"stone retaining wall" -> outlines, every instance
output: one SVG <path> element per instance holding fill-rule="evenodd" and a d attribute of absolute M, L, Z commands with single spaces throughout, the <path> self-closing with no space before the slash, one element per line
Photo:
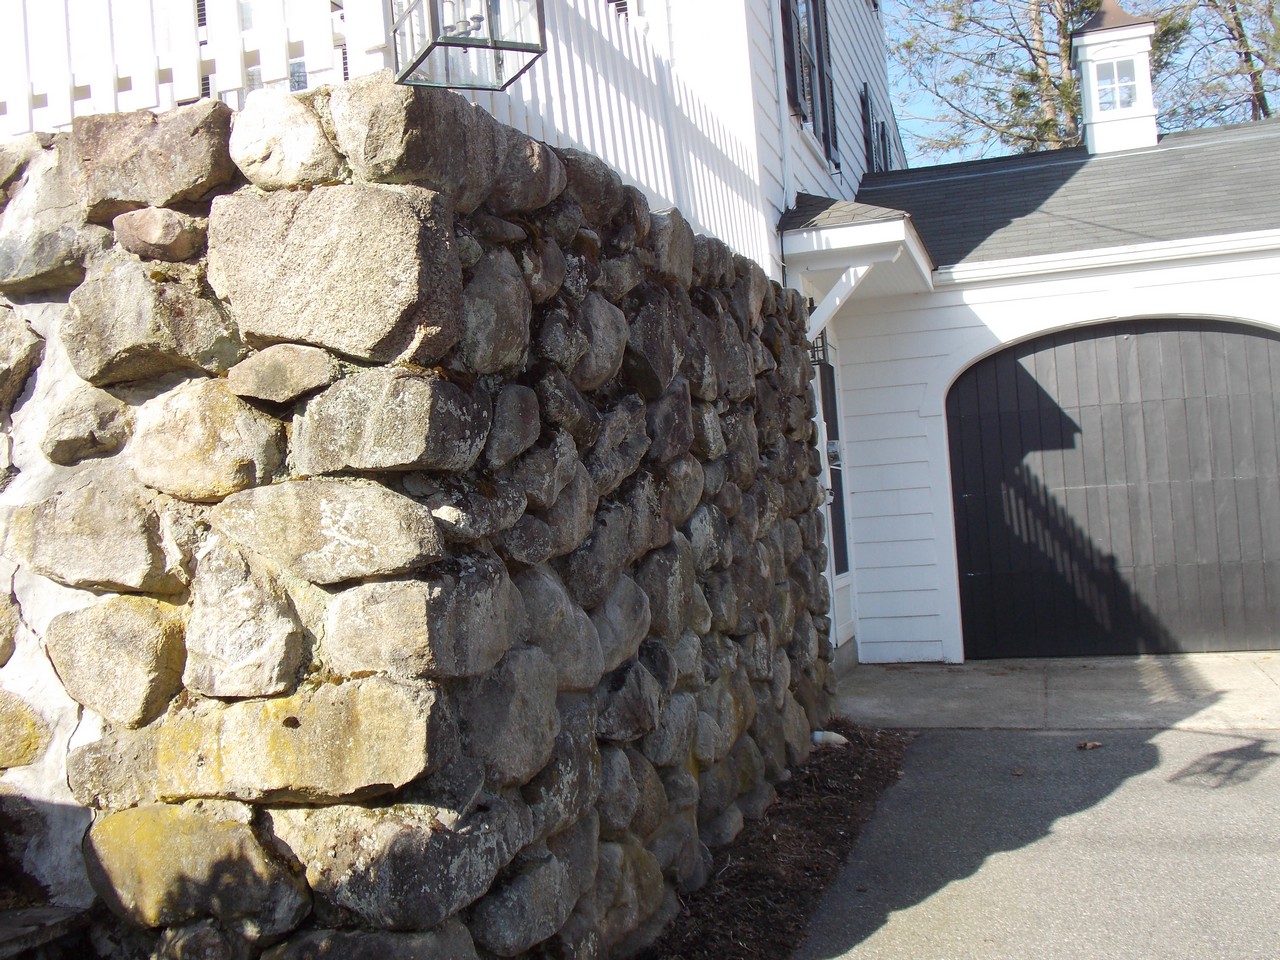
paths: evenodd
<path fill-rule="evenodd" d="M 658 213 L 596 158 L 533 141 L 449 93 L 395 87 L 385 74 L 297 96 L 258 92 L 239 116 L 208 100 L 159 117 L 144 113 L 78 119 L 70 135 L 26 138 L 0 147 L 0 414 L 8 421 L 0 623 L 0 789 L 6 858 L 62 904 L 101 899 L 123 923 L 98 923 L 98 948 L 118 956 L 307 958 L 311 957 L 626 956 L 650 939 L 677 913 L 677 896 L 706 882 L 710 854 L 763 811 L 825 717 L 829 652 L 824 538 L 803 301 L 714 239 L 694 236 L 677 210 Z"/>

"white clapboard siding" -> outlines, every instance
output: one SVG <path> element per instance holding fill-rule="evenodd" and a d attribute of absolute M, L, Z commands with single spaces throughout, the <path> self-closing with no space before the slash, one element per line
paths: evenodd
<path fill-rule="evenodd" d="M 199 97 L 204 80 L 210 93 L 240 107 L 249 88 L 290 84 L 290 64 L 301 60 L 309 87 L 343 79 L 342 47 L 348 76 L 368 74 L 392 65 L 386 0 L 347 0 L 335 17 L 329 0 L 204 0 L 205 23 L 196 23 L 195 0 L 0 0 L 4 24 L 0 44 L 6 55 L 0 67 L 0 136 L 67 128 L 73 116 L 122 109 L 164 110 Z M 781 185 L 775 173 L 768 189 L 777 199 L 764 205 L 754 125 L 727 123 L 721 107 L 689 86 L 636 22 L 620 15 L 604 0 L 558 0 L 545 4 L 549 52 L 506 92 L 472 96 L 501 121 L 557 146 L 582 149 L 602 157 L 630 183 L 644 191 L 654 209 L 677 205 L 696 231 L 718 236 L 776 273 L 780 263 L 773 225 L 781 208 Z M 758 88 L 769 88 L 768 68 L 753 81 Z"/>

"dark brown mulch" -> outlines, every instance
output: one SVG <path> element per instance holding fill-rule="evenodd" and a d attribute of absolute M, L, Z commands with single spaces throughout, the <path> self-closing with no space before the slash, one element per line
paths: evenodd
<path fill-rule="evenodd" d="M 871 815 L 881 794 L 900 777 L 903 757 L 912 735 L 905 732 L 863 729 L 834 717 L 827 727 L 851 740 L 848 747 L 829 746 L 815 749 L 809 761 L 778 789 L 778 799 L 760 820 L 748 823 L 734 843 L 716 851 L 711 880 L 700 890 L 682 899 L 682 912 L 659 941 L 639 955 L 641 960 L 784 960 L 798 947 L 823 893 L 850 854 L 861 829 Z"/>

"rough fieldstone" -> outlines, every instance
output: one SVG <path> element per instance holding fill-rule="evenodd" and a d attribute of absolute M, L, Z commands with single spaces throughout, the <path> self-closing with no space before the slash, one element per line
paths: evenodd
<path fill-rule="evenodd" d="M 564 165 L 554 150 L 545 143 L 509 129 L 505 131 L 508 144 L 494 187 L 486 202 L 489 208 L 500 215 L 538 210 L 550 204 L 564 191 L 567 179 Z"/>
<path fill-rule="evenodd" d="M 0 770 L 28 765 L 39 759 L 43 755 L 51 740 L 51 732 L 47 723 L 31 704 L 11 692 L 0 689 Z"/>
<path fill-rule="evenodd" d="M 456 750 L 456 728 L 442 695 L 431 688 L 406 686 L 377 676 L 304 688 L 292 696 L 227 703 L 206 700 L 194 708 L 173 713 L 156 729 L 157 794 L 164 799 L 209 796 L 255 801 L 332 802 L 343 797 L 366 797 L 387 793 L 442 765 Z"/>
<path fill-rule="evenodd" d="M 215 502 L 233 493 L 269 482 L 282 463 L 285 443 L 283 424 L 253 408 L 230 393 L 222 380 L 205 379 L 189 382 L 145 404 L 138 410 L 135 430 L 129 446 L 129 458 L 136 477 L 146 485 L 182 499 L 200 502 Z"/>
<path fill-rule="evenodd" d="M 561 698 L 559 709 L 562 727 L 556 737 L 551 759 L 520 791 L 532 814 L 534 837 L 542 838 L 562 830 L 589 813 L 599 797 L 601 778 L 601 756 L 595 733 L 595 714 L 593 700 L 584 696 Z"/>
<path fill-rule="evenodd" d="M 334 357 L 323 349 L 299 344 L 277 344 L 250 355 L 229 370 L 226 382 L 227 389 L 235 395 L 279 403 L 290 403 L 305 394 L 327 386 L 334 382 L 340 375 L 339 367 Z"/>
<path fill-rule="evenodd" d="M 602 840 L 617 840 L 623 838 L 634 816 L 639 800 L 639 793 L 630 762 L 625 752 L 620 747 L 606 746 L 601 749 L 600 792 L 597 807 L 600 819 L 600 835 Z"/>
<path fill-rule="evenodd" d="M 630 827 L 632 833 L 643 840 L 649 838 L 667 817 L 669 808 L 662 779 L 653 765 L 639 750 L 630 747 L 625 750 L 637 791 L 637 805 Z"/>
<path fill-rule="evenodd" d="M 670 545 L 648 554 L 637 568 L 636 581 L 649 598 L 650 620 L 649 630 L 656 636 L 671 639 L 677 638 L 685 626 L 687 613 L 694 586 L 695 571 L 692 552 L 683 536 L 677 534 Z"/>
<path fill-rule="evenodd" d="M 762 317 L 761 313 L 766 297 L 770 291 L 770 281 L 760 266 L 742 255 L 734 255 L 736 278 L 732 296 L 735 312 L 749 322 L 751 330 L 755 331 L 760 329 Z"/>
<path fill-rule="evenodd" d="M 641 663 L 633 660 L 606 676 L 597 690 L 598 709 L 597 734 L 601 739 L 619 742 L 631 742 L 655 730 L 662 706 L 663 692 L 658 682 Z"/>
<path fill-rule="evenodd" d="M 151 927 L 170 925 L 210 915 L 243 931 L 253 939 L 278 936 L 296 927 L 310 910 L 310 898 L 305 883 L 263 846 L 250 824 L 250 809 L 239 804 L 199 802 L 179 806 L 151 805 L 115 812 L 94 822 L 84 842 L 85 860 L 93 888 L 112 911 L 136 925 Z"/>
<path fill-rule="evenodd" d="M 121 727 L 107 729 L 101 739 L 74 748 L 67 757 L 67 778 L 70 788 L 78 803 L 86 808 L 105 809 L 120 809 L 155 802 L 156 771 L 155 742 L 149 729 L 131 730 Z"/>
<path fill-rule="evenodd" d="M 315 898 L 315 914 L 319 923 L 406 931 L 429 930 L 485 894 L 498 874 L 533 837 L 529 812 L 522 802 L 503 795 L 485 795 L 477 810 L 450 827 L 442 821 L 440 808 L 406 802 L 380 808 L 343 805 L 315 808 L 283 808 L 270 811 L 274 833 L 303 865 Z"/>
<path fill-rule="evenodd" d="M 60 614 L 51 621 L 44 637 L 48 652 L 70 697 L 115 723 L 132 728 L 144 725 L 158 716 L 181 687 L 183 656 L 183 622 L 179 607 L 141 597 L 119 596 L 81 610 Z"/>
<path fill-rule="evenodd" d="M 593 885 L 598 865 L 599 817 L 595 810 L 590 810 L 575 824 L 547 838 L 546 843 L 549 851 L 567 867 L 570 882 L 576 890 L 578 896 L 585 894 Z"/>
<path fill-rule="evenodd" d="M 550 558 L 553 550 L 553 534 L 545 522 L 530 514 L 526 514 L 510 529 L 498 535 L 496 546 L 501 555 L 511 562 L 526 566 L 535 566 L 544 562 Z"/>
<path fill-rule="evenodd" d="M 609 223 L 621 208 L 624 200 L 623 185 L 618 174 L 602 160 L 592 154 L 569 148 L 563 148 L 558 151 L 565 167 L 567 178 L 565 192 L 579 207 L 588 223 L 593 227 L 601 227 Z"/>
<path fill-rule="evenodd" d="M 530 448 L 537 440 L 540 432 L 539 407 L 536 393 L 529 387 L 517 384 L 507 384 L 502 388 L 494 402 L 493 421 L 484 450 L 485 463 L 492 469 L 500 469 Z"/>
<path fill-rule="evenodd" d="M 91 222 L 106 224 L 121 213 L 147 206 L 168 207 L 203 199 L 216 188 L 231 182 L 237 173 L 228 151 L 233 110 L 217 99 L 205 100 L 158 115 L 145 110 L 125 113 L 78 116 L 72 120 L 70 151 L 79 165 Z"/>
<path fill-rule="evenodd" d="M 637 843 L 602 843 L 600 847 L 597 885 L 601 900 L 607 904 L 600 922 L 601 936 L 605 945 L 613 945 L 634 931 L 645 919 L 653 914 L 662 903 L 664 886 L 661 871 L 655 857 Z"/>
<path fill-rule="evenodd" d="M 663 493 L 660 482 L 652 473 L 645 471 L 638 474 L 633 480 L 625 501 L 631 515 L 629 532 L 628 563 L 634 562 L 649 552 L 670 543 L 675 530 L 664 516 L 662 497 Z"/>
<path fill-rule="evenodd" d="M 728 808 L 716 816 L 700 824 L 699 831 L 700 839 L 710 848 L 715 849 L 732 842 L 742 831 L 744 824 L 743 811 L 735 804 L 731 804 Z"/>
<path fill-rule="evenodd" d="M 351 579 L 402 573 L 426 567 L 445 554 L 434 519 L 425 506 L 374 482 L 330 479 L 305 479 L 252 489 L 228 497 L 209 514 L 212 525 L 246 548 L 268 558 L 312 583 L 329 584 Z"/>
<path fill-rule="evenodd" d="M 587 470 L 595 484 L 597 494 L 602 497 L 610 494 L 626 479 L 635 473 L 651 444 L 650 436 L 646 431 L 646 405 L 636 394 L 628 394 L 604 415 L 599 436 L 594 446 L 584 459 Z"/>
<path fill-rule="evenodd" d="M 561 721 L 556 708 L 556 669 L 549 657 L 536 648 L 517 648 L 509 652 L 497 666 L 485 676 L 474 681 L 461 705 L 461 716 L 464 751 L 484 762 L 491 781 L 504 786 L 525 783 L 546 764 L 552 754 Z"/>
<path fill-rule="evenodd" d="M 740 405 L 731 408 L 721 415 L 721 424 L 727 448 L 726 463 L 728 470 L 728 479 L 744 490 L 753 484 L 760 465 L 760 454 L 759 439 L 750 407 L 745 405 Z"/>
<path fill-rule="evenodd" d="M 7 307 L 0 305 L 0 422 L 8 417 L 16 401 L 23 391 L 27 380 L 40 363 L 43 353 L 43 340 L 33 333 L 26 323 Z"/>
<path fill-rule="evenodd" d="M 564 429 L 584 448 L 594 445 L 601 432 L 601 416 L 594 406 L 584 397 L 559 368 L 553 365 L 543 365 L 535 374 L 537 378 L 535 388 L 541 405 L 544 418 L 550 423 Z"/>
<path fill-rule="evenodd" d="M 683 525 L 693 513 L 704 493 L 707 479 L 707 474 L 702 464 L 691 455 L 678 458 L 665 466 L 661 473 L 663 483 L 662 498 L 664 518 L 675 527 Z"/>
<path fill-rule="evenodd" d="M 498 956 L 512 957 L 520 955 L 556 932 L 567 920 L 578 898 L 578 892 L 565 864 L 549 853 L 523 855 L 498 878 L 491 892 L 473 907 L 469 926 L 476 943 Z"/>
<path fill-rule="evenodd" d="M 0 210 L 7 198 L 4 188 L 18 180 L 35 157 L 39 156 L 42 150 L 42 134 L 28 133 L 20 136 L 8 138 L 0 145 Z"/>
<path fill-rule="evenodd" d="M 599 499 L 596 486 L 586 468 L 581 462 L 576 462 L 573 476 L 561 491 L 555 502 L 542 516 L 551 535 L 551 549 L 548 557 L 559 557 L 578 547 L 591 532 Z"/>
<path fill-rule="evenodd" d="M 528 239 L 528 230 L 516 223 L 488 213 L 476 212 L 469 219 L 471 232 L 487 246 L 502 246 L 519 244 Z M 484 255 L 482 246 L 480 255 Z M 474 261 L 479 262 L 480 256 Z"/>
<path fill-rule="evenodd" d="M 537 566 L 521 572 L 514 580 L 523 598 L 529 626 L 529 641 L 549 656 L 556 667 L 558 691 L 589 690 L 595 687 L 604 671 L 600 639 L 595 625 L 585 612 L 573 602 L 559 577 L 549 567 Z"/>
<path fill-rule="evenodd" d="M 250 951 L 247 943 L 238 936 L 223 929 L 221 925 L 210 918 L 164 929 L 150 960 L 249 960 Z"/>
<path fill-rule="evenodd" d="M 698 722 L 694 743 L 695 755 L 702 764 L 716 764 L 725 758 L 741 734 L 749 728 L 754 717 L 755 698 L 744 669 L 739 668 L 722 676 L 696 695 L 699 708 Z"/>
<path fill-rule="evenodd" d="M 687 288 L 693 283 L 694 239 L 693 231 L 678 209 L 673 208 L 667 211 L 651 214 L 648 244 L 654 256 L 654 266 L 659 274 Z"/>
<path fill-rule="evenodd" d="M 381 930 L 377 931 L 311 930 L 290 938 L 286 943 L 262 953 L 262 960 L 389 960 L 477 960 L 471 933 L 458 919 L 449 919 L 431 931 L 406 933 Z"/>
<path fill-rule="evenodd" d="M 484 374 L 515 370 L 522 366 L 529 346 L 532 300 L 521 269 L 509 250 L 499 248 L 488 252 L 476 267 L 463 293 L 464 330 L 460 347 L 461 359 L 476 373 Z"/>
<path fill-rule="evenodd" d="M 788 692 L 782 712 L 782 724 L 786 747 L 787 763 L 792 766 L 799 766 L 806 762 L 812 749 L 811 729 L 807 715 L 799 702 Z"/>
<path fill-rule="evenodd" d="M 71 465 L 91 457 L 111 456 L 122 448 L 131 434 L 134 420 L 132 408 L 105 391 L 84 384 L 75 388 L 63 398 L 49 418 L 39 445 L 45 456 L 54 463 Z"/>
<path fill-rule="evenodd" d="M 683 377 L 677 377 L 662 396 L 648 405 L 646 412 L 647 433 L 653 440 L 645 459 L 658 464 L 665 464 L 687 453 L 693 442 L 693 426 L 688 382 Z"/>
<path fill-rule="evenodd" d="M 656 766 L 668 766 L 685 762 L 689 754 L 697 726 L 697 702 L 690 693 L 679 692 L 672 695 L 654 731 L 642 739 L 640 748 L 646 757 Z"/>
<path fill-rule="evenodd" d="M 649 631 L 651 617 L 648 595 L 630 576 L 620 575 L 601 604 L 591 611 L 591 620 L 597 630 L 603 655 L 604 672 L 611 671 L 636 655 L 642 642 Z"/>
<path fill-rule="evenodd" d="M 344 470 L 389 470 L 422 469 L 456 472 L 468 470 L 482 451 L 488 435 L 491 415 L 487 396 L 480 391 L 469 391 L 437 375 L 421 373 L 403 367 L 387 366 L 364 370 L 342 379 L 308 402 L 304 415 L 294 423 L 293 456 L 299 470 L 307 475 Z"/>
<path fill-rule="evenodd" d="M 509 579 L 502 563 L 484 555 L 460 556 L 449 571 L 435 570 L 424 580 L 396 580 L 361 584 L 339 593 L 329 608 L 323 650 L 330 668 L 350 675 L 372 670 L 404 677 L 455 677 L 480 675 L 494 666 L 525 631 L 525 616 L 520 593 Z"/>
<path fill-rule="evenodd" d="M 570 368 L 572 381 L 581 390 L 596 390 L 615 376 L 621 367 L 627 342 L 628 330 L 626 318 L 620 309 L 596 293 L 589 293 L 580 307 L 580 323 L 587 342 L 586 350 Z"/>
<path fill-rule="evenodd" d="M 21 621 L 20 612 L 17 602 L 11 593 L 2 593 L 0 597 L 0 667 L 4 666 L 12 656 L 16 648 L 16 633 Z"/>
<path fill-rule="evenodd" d="M 565 280 L 567 265 L 562 251 L 552 238 L 540 238 L 522 251 L 521 267 L 534 304 L 544 304 L 558 293 Z"/>
<path fill-rule="evenodd" d="M 695 510 L 685 528 L 695 569 L 700 573 L 727 568 L 733 562 L 733 549 L 729 523 L 721 510 L 713 504 L 701 504 Z"/>
<path fill-rule="evenodd" d="M 691 410 L 693 434 L 691 450 L 699 459 L 704 461 L 717 460 L 725 454 L 726 450 L 718 413 L 712 404 L 701 402 L 693 402 Z"/>
<path fill-rule="evenodd" d="M 637 253 L 632 252 L 622 256 L 612 257 L 603 260 L 601 264 L 601 278 L 596 287 L 607 300 L 616 303 L 637 287 L 645 278 L 646 273 L 645 264 Z"/>
<path fill-rule="evenodd" d="M 345 156 L 357 180 L 392 183 L 419 182 L 448 196 L 458 211 L 465 214 L 477 208 L 489 195 L 507 152 L 507 130 L 488 113 L 450 90 L 395 84 L 389 70 L 357 78 L 333 88 L 330 105 L 338 149 Z"/>
<path fill-rule="evenodd" d="M 708 878 L 711 859 L 709 850 L 699 841 L 696 812 L 691 810 L 683 810 L 670 814 L 648 840 L 645 846 L 654 856 L 665 876 L 676 885 L 677 890 L 683 894 L 702 888 Z"/>
<path fill-rule="evenodd" d="M 402 359 L 425 365 L 443 357 L 462 337 L 460 270 L 454 249 L 451 213 L 442 196 L 418 187 L 382 187 L 358 184 L 261 194 L 248 190 L 214 200 L 209 222 L 208 280 L 218 296 L 227 301 L 244 334 L 259 342 L 292 341 L 320 346 L 357 359 L 387 362 Z"/>
<path fill-rule="evenodd" d="M 562 561 L 561 571 L 566 585 L 574 599 L 585 609 L 591 609 L 603 602 L 618 580 L 619 575 L 629 560 L 632 511 L 624 505 L 606 503 L 597 513 L 590 537 Z M 602 646 L 607 642 L 602 635 Z"/>
<path fill-rule="evenodd" d="M 287 595 L 276 579 L 216 535 L 211 536 L 200 553 L 192 587 L 192 604 L 186 630 L 187 657 L 182 679 L 185 687 L 208 696 L 223 698 L 271 696 L 292 690 L 304 656 L 303 631 Z"/>
<path fill-rule="evenodd" d="M 572 436 L 567 431 L 556 431 L 549 443 L 537 445 L 518 459 L 510 469 L 510 478 L 525 490 L 530 508 L 544 510 L 552 506 L 565 486 L 576 476 L 580 462 Z"/>
<path fill-rule="evenodd" d="M 101 590 L 169 594 L 185 589 L 182 571 L 165 555 L 158 518 L 147 501 L 147 492 L 121 470 L 104 467 L 85 470 L 70 478 L 65 486 L 38 502 L 9 507 L 3 526 L 2 554 L 25 568 L 69 586 Z"/>
<path fill-rule="evenodd" d="M 142 258 L 172 262 L 185 261 L 197 254 L 204 246 L 207 228 L 206 221 L 176 211 L 162 208 L 149 207 L 117 215 L 112 222 L 117 242 L 123 249 Z"/>
<path fill-rule="evenodd" d="M 571 371 L 589 348 L 589 341 L 586 329 L 579 310 L 573 310 L 560 304 L 551 304 L 538 312 L 536 334 L 532 343 L 533 351 L 538 357 L 549 361 L 563 371 Z"/>
<path fill-rule="evenodd" d="M 232 160 L 251 183 L 264 190 L 273 190 L 341 181 L 346 166 L 326 136 L 320 119 L 305 100 L 279 90 L 258 89 L 250 93 L 242 109 L 235 117 L 229 140 L 229 150 Z"/>
<path fill-rule="evenodd" d="M 663 394 L 679 369 L 683 358 L 685 337 L 678 306 L 673 296 L 665 290 L 647 285 L 640 288 L 636 296 L 637 303 L 629 318 L 629 329 L 622 367 L 625 376 L 642 394 L 648 400 L 655 400 Z"/>
<path fill-rule="evenodd" d="M 115 251 L 93 265 L 83 281 L 70 296 L 70 308 L 59 329 L 73 368 L 82 379 L 99 386 L 155 377 L 175 370 L 217 374 L 231 367 L 245 352 L 235 325 L 217 303 L 199 296 L 194 286 L 178 277 L 156 280 L 148 266 L 129 254 Z"/>
<path fill-rule="evenodd" d="M 453 543 L 472 543 L 495 536 L 512 527 L 520 520 L 527 506 L 527 495 L 518 485 L 508 480 L 495 482 L 491 485 L 472 482 L 454 482 L 427 492 L 421 497 L 437 522 L 444 537 Z M 414 482 L 406 477 L 406 491 L 419 496 L 411 487 Z"/>
<path fill-rule="evenodd" d="M 94 228 L 86 229 L 84 204 L 74 181 L 65 138 L 59 137 L 51 148 L 35 154 L 25 166 L 25 181 L 18 187 L 17 194 L 0 212 L 0 291 L 10 294 L 29 293 L 73 287 L 83 279 L 86 258 L 109 243 L 109 235 Z"/>

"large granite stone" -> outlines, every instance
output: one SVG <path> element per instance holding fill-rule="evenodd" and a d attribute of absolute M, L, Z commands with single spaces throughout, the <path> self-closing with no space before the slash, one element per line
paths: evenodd
<path fill-rule="evenodd" d="M 192 587 L 192 603 L 186 630 L 186 661 L 183 677 L 185 687 L 207 696 L 223 698 L 271 696 L 292 690 L 305 655 L 303 631 L 286 592 L 274 576 L 216 535 L 211 536 L 200 553 Z"/>
<path fill-rule="evenodd" d="M 37 336 L 22 319 L 6 306 L 0 305 L 0 422 L 8 417 L 16 401 L 23 391 L 28 379 L 39 364 L 43 354 L 43 340 Z"/>
<path fill-rule="evenodd" d="M 198 917 L 214 917 L 254 939 L 279 936 L 296 927 L 309 912 L 310 900 L 306 884 L 265 847 L 252 828 L 250 810 L 241 804 L 199 802 L 185 805 L 151 805 L 115 812 L 95 822 L 84 841 L 85 861 L 93 887 L 109 909 L 138 926 L 153 927 L 176 924 Z"/>
<path fill-rule="evenodd" d="M 325 134 L 320 118 L 310 107 L 306 98 L 300 98 L 281 90 L 258 89 L 250 93 L 241 111 L 236 115 L 229 141 L 229 150 L 232 160 L 251 183 L 265 191 L 338 182 L 344 175 L 345 165 Z"/>
<path fill-rule="evenodd" d="M 50 742 L 52 733 L 47 723 L 34 706 L 15 694 L 5 690 L 0 690 L 0 770 L 25 766 L 36 762 L 44 753 Z"/>
<path fill-rule="evenodd" d="M 314 474 L 345 470 L 396 470 L 423 469 L 456 472 L 468 470 L 482 451 L 489 431 L 491 412 L 487 397 L 481 392 L 467 390 L 443 378 L 400 367 L 375 367 L 346 377 L 309 401 L 304 415 L 294 423 L 293 457 L 300 472 Z"/>
<path fill-rule="evenodd" d="M 329 608 L 323 649 L 326 660 L 333 669 L 349 675 L 372 669 L 406 677 L 434 677 L 447 678 L 479 675 L 491 669 L 524 632 L 525 616 L 521 596 L 500 561 L 483 555 L 462 557 L 421 580 L 393 580 L 362 584 L 339 593 Z"/>
<path fill-rule="evenodd" d="M 537 648 L 518 648 L 510 651 L 493 671 L 473 681 L 463 696 L 460 709 L 464 751 L 483 761 L 491 781 L 505 786 L 525 783 L 546 764 L 551 756 L 560 724 L 556 703 L 557 674 L 553 662 Z"/>
<path fill-rule="evenodd" d="M 207 226 L 204 220 L 169 209 L 150 207 L 120 214 L 111 222 L 118 244 L 127 251 L 143 258 L 171 262 L 181 262 L 194 256 L 204 247 Z"/>
<path fill-rule="evenodd" d="M 515 582 L 523 598 L 529 625 L 529 641 L 548 655 L 556 667 L 558 691 L 589 690 L 595 687 L 604 672 L 600 640 L 596 627 L 584 611 L 573 602 L 558 575 L 548 567 L 535 565 L 517 575 Z"/>
<path fill-rule="evenodd" d="M 70 308 L 60 327 L 61 338 L 75 371 L 82 379 L 99 386 L 151 378 L 175 371 L 218 374 L 233 365 L 244 352 L 237 327 L 219 304 L 198 294 L 195 276 L 155 274 L 136 258 L 118 250 L 95 263 L 70 298 Z"/>
<path fill-rule="evenodd" d="M 286 943 L 268 950 L 262 956 L 262 960 L 374 960 L 476 960 L 477 956 L 470 932 L 459 920 L 450 919 L 431 931 L 413 932 L 346 930 L 310 930 L 290 938 Z"/>
<path fill-rule="evenodd" d="M 157 768 L 156 791 L 161 798 L 220 797 L 256 801 L 326 802 L 386 794 L 444 763 L 456 750 L 456 728 L 442 695 L 430 687 L 408 687 L 381 677 L 307 686 L 291 696 L 223 703 L 209 701 L 171 715 L 154 731 Z"/>
<path fill-rule="evenodd" d="M 63 465 L 70 465 L 91 457 L 110 456 L 122 448 L 131 434 L 134 420 L 132 408 L 105 391 L 84 383 L 63 397 L 48 419 L 40 445 L 41 450 L 50 461 Z"/>
<path fill-rule="evenodd" d="M 31 571 L 70 586 L 101 590 L 171 594 L 185 589 L 184 575 L 178 563 L 165 552 L 158 518 L 145 491 L 123 471 L 104 467 L 84 470 L 71 477 L 64 486 L 42 500 L 7 508 L 0 553 Z"/>
<path fill-rule="evenodd" d="M 470 213 L 488 197 L 506 157 L 509 132 L 488 113 L 450 90 L 395 84 L 389 70 L 357 78 L 334 89 L 329 102 L 338 148 L 347 160 L 357 180 L 391 183 L 419 182 L 446 195 L 460 213 Z"/>
<path fill-rule="evenodd" d="M 464 330 L 460 347 L 461 358 L 473 372 L 485 374 L 516 370 L 522 366 L 529 346 L 532 299 L 519 264 L 507 249 L 499 247 L 486 254 L 476 267 L 464 291 Z"/>
<path fill-rule="evenodd" d="M 340 371 L 335 358 L 323 349 L 297 344 L 282 343 L 268 347 L 247 357 L 229 370 L 226 381 L 227 389 L 235 395 L 285 404 L 293 401 L 305 394 L 327 386 L 339 377 Z"/>
<path fill-rule="evenodd" d="M 411 499 L 370 481 L 314 478 L 287 482 L 233 494 L 211 511 L 212 525 L 246 548 L 271 559 L 297 575 L 314 583 L 327 584 L 358 578 L 396 574 L 424 568 L 445 554 L 431 511 Z"/>
<path fill-rule="evenodd" d="M 141 406 L 137 413 L 135 432 L 129 446 L 129 458 L 135 474 L 144 484 L 182 499 L 200 502 L 216 502 L 237 491 L 269 482 L 284 460 L 284 425 L 229 393 L 223 380 L 196 380 L 183 385 Z"/>
<path fill-rule="evenodd" d="M 126 727 L 137 727 L 150 722 L 161 713 L 180 688 L 184 655 L 182 610 L 170 604 L 140 597 L 118 596 L 78 611 L 60 614 L 51 621 L 44 637 L 48 652 L 69 695 L 83 705 Z"/>
<path fill-rule="evenodd" d="M 205 100 L 158 115 L 145 110 L 125 113 L 78 116 L 72 122 L 70 150 L 79 166 L 91 222 L 107 224 L 120 213 L 146 206 L 166 207 L 200 200 L 235 178 L 236 169 L 227 150 L 233 110 L 217 99 Z"/>
<path fill-rule="evenodd" d="M 475 811 L 455 822 L 450 811 L 428 805 L 405 802 L 378 808 L 345 805 L 317 808 L 281 808 L 270 811 L 274 834 L 303 864 L 316 901 L 316 918 L 325 924 L 406 931 L 429 930 L 485 894 L 498 874 L 532 838 L 530 814 L 522 802 L 502 795 L 484 795 Z"/>
<path fill-rule="evenodd" d="M 227 301 L 243 333 L 259 343 L 290 341 L 321 346 L 357 359 L 384 362 L 403 359 L 426 365 L 442 357 L 462 336 L 460 269 L 454 249 L 451 211 L 440 195 L 419 187 L 384 187 L 356 184 L 262 194 L 245 190 L 215 200 L 209 220 L 209 281 L 218 296 Z"/>

